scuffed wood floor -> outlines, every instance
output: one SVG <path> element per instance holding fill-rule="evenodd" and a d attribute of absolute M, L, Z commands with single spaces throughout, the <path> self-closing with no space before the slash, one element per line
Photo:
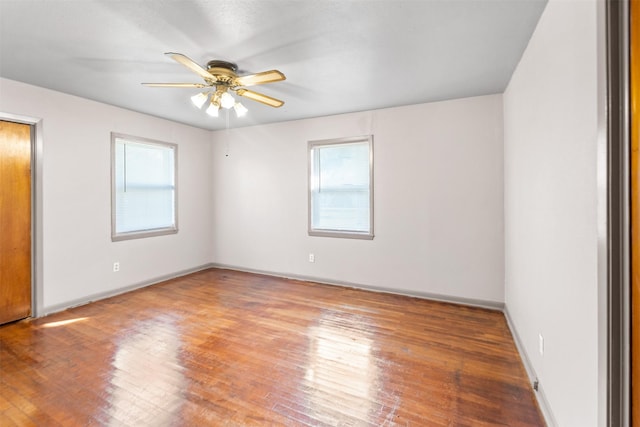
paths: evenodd
<path fill-rule="evenodd" d="M 38 319 L 31 319 L 0 327 L 0 425 L 5 426 L 346 426 L 540 426 L 544 424 L 502 312 L 406 297 L 290 280 L 227 270 L 211 269 Z"/>

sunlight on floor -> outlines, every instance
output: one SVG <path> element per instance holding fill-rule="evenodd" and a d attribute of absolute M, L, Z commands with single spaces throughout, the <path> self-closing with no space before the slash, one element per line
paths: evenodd
<path fill-rule="evenodd" d="M 40 327 L 47 328 L 51 328 L 55 327 L 64 326 L 78 322 L 84 321 L 90 319 L 87 317 L 79 317 L 81 318 L 77 318 L 60 321 L 46 323 L 40 326 Z"/>

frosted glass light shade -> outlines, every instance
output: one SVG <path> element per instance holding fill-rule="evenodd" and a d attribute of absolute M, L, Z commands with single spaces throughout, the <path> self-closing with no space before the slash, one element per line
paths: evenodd
<path fill-rule="evenodd" d="M 218 117 L 219 113 L 219 107 L 213 103 L 212 102 L 206 110 L 206 113 L 211 116 L 214 117 Z"/>
<path fill-rule="evenodd" d="M 233 107 L 235 103 L 235 100 L 232 95 L 231 95 L 227 92 L 225 92 L 221 95 L 220 100 L 220 106 L 226 109 L 229 109 Z"/>
<path fill-rule="evenodd" d="M 199 93 L 195 95 L 190 98 L 193 104 L 198 108 L 202 108 L 202 107 L 207 100 L 208 96 L 208 94 L 203 92 L 204 93 Z"/>
<path fill-rule="evenodd" d="M 243 105 L 239 102 L 238 102 L 234 104 L 234 109 L 236 113 L 237 117 L 241 117 L 245 116 L 248 111 L 248 109 Z"/>

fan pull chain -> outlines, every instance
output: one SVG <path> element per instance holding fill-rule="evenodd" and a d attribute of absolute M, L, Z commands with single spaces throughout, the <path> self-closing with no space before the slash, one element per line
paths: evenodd
<path fill-rule="evenodd" d="M 226 123 L 225 139 L 226 141 L 226 152 L 225 157 L 229 157 L 230 144 L 229 133 L 229 111 L 227 108 L 226 113 L 226 119 L 225 117 Z"/>

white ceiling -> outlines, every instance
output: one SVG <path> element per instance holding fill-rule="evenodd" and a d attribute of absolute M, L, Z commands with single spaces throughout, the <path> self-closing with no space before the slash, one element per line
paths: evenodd
<path fill-rule="evenodd" d="M 237 62 L 241 75 L 277 68 L 287 76 L 287 81 L 258 86 L 251 89 L 285 100 L 285 106 L 276 109 L 243 99 L 250 112 L 245 118 L 236 118 L 233 112 L 229 115 L 230 127 L 244 126 L 503 92 L 546 4 L 546 0 L 439 0 L 421 1 L 231 0 L 136 1 L 90 0 L 0 0 L 0 76 L 208 129 L 224 129 L 225 117 L 211 118 L 191 105 L 189 98 L 198 89 L 150 88 L 141 86 L 140 82 L 202 82 L 198 76 L 162 54 L 167 51 L 183 53 L 204 66 L 211 58 Z"/>

